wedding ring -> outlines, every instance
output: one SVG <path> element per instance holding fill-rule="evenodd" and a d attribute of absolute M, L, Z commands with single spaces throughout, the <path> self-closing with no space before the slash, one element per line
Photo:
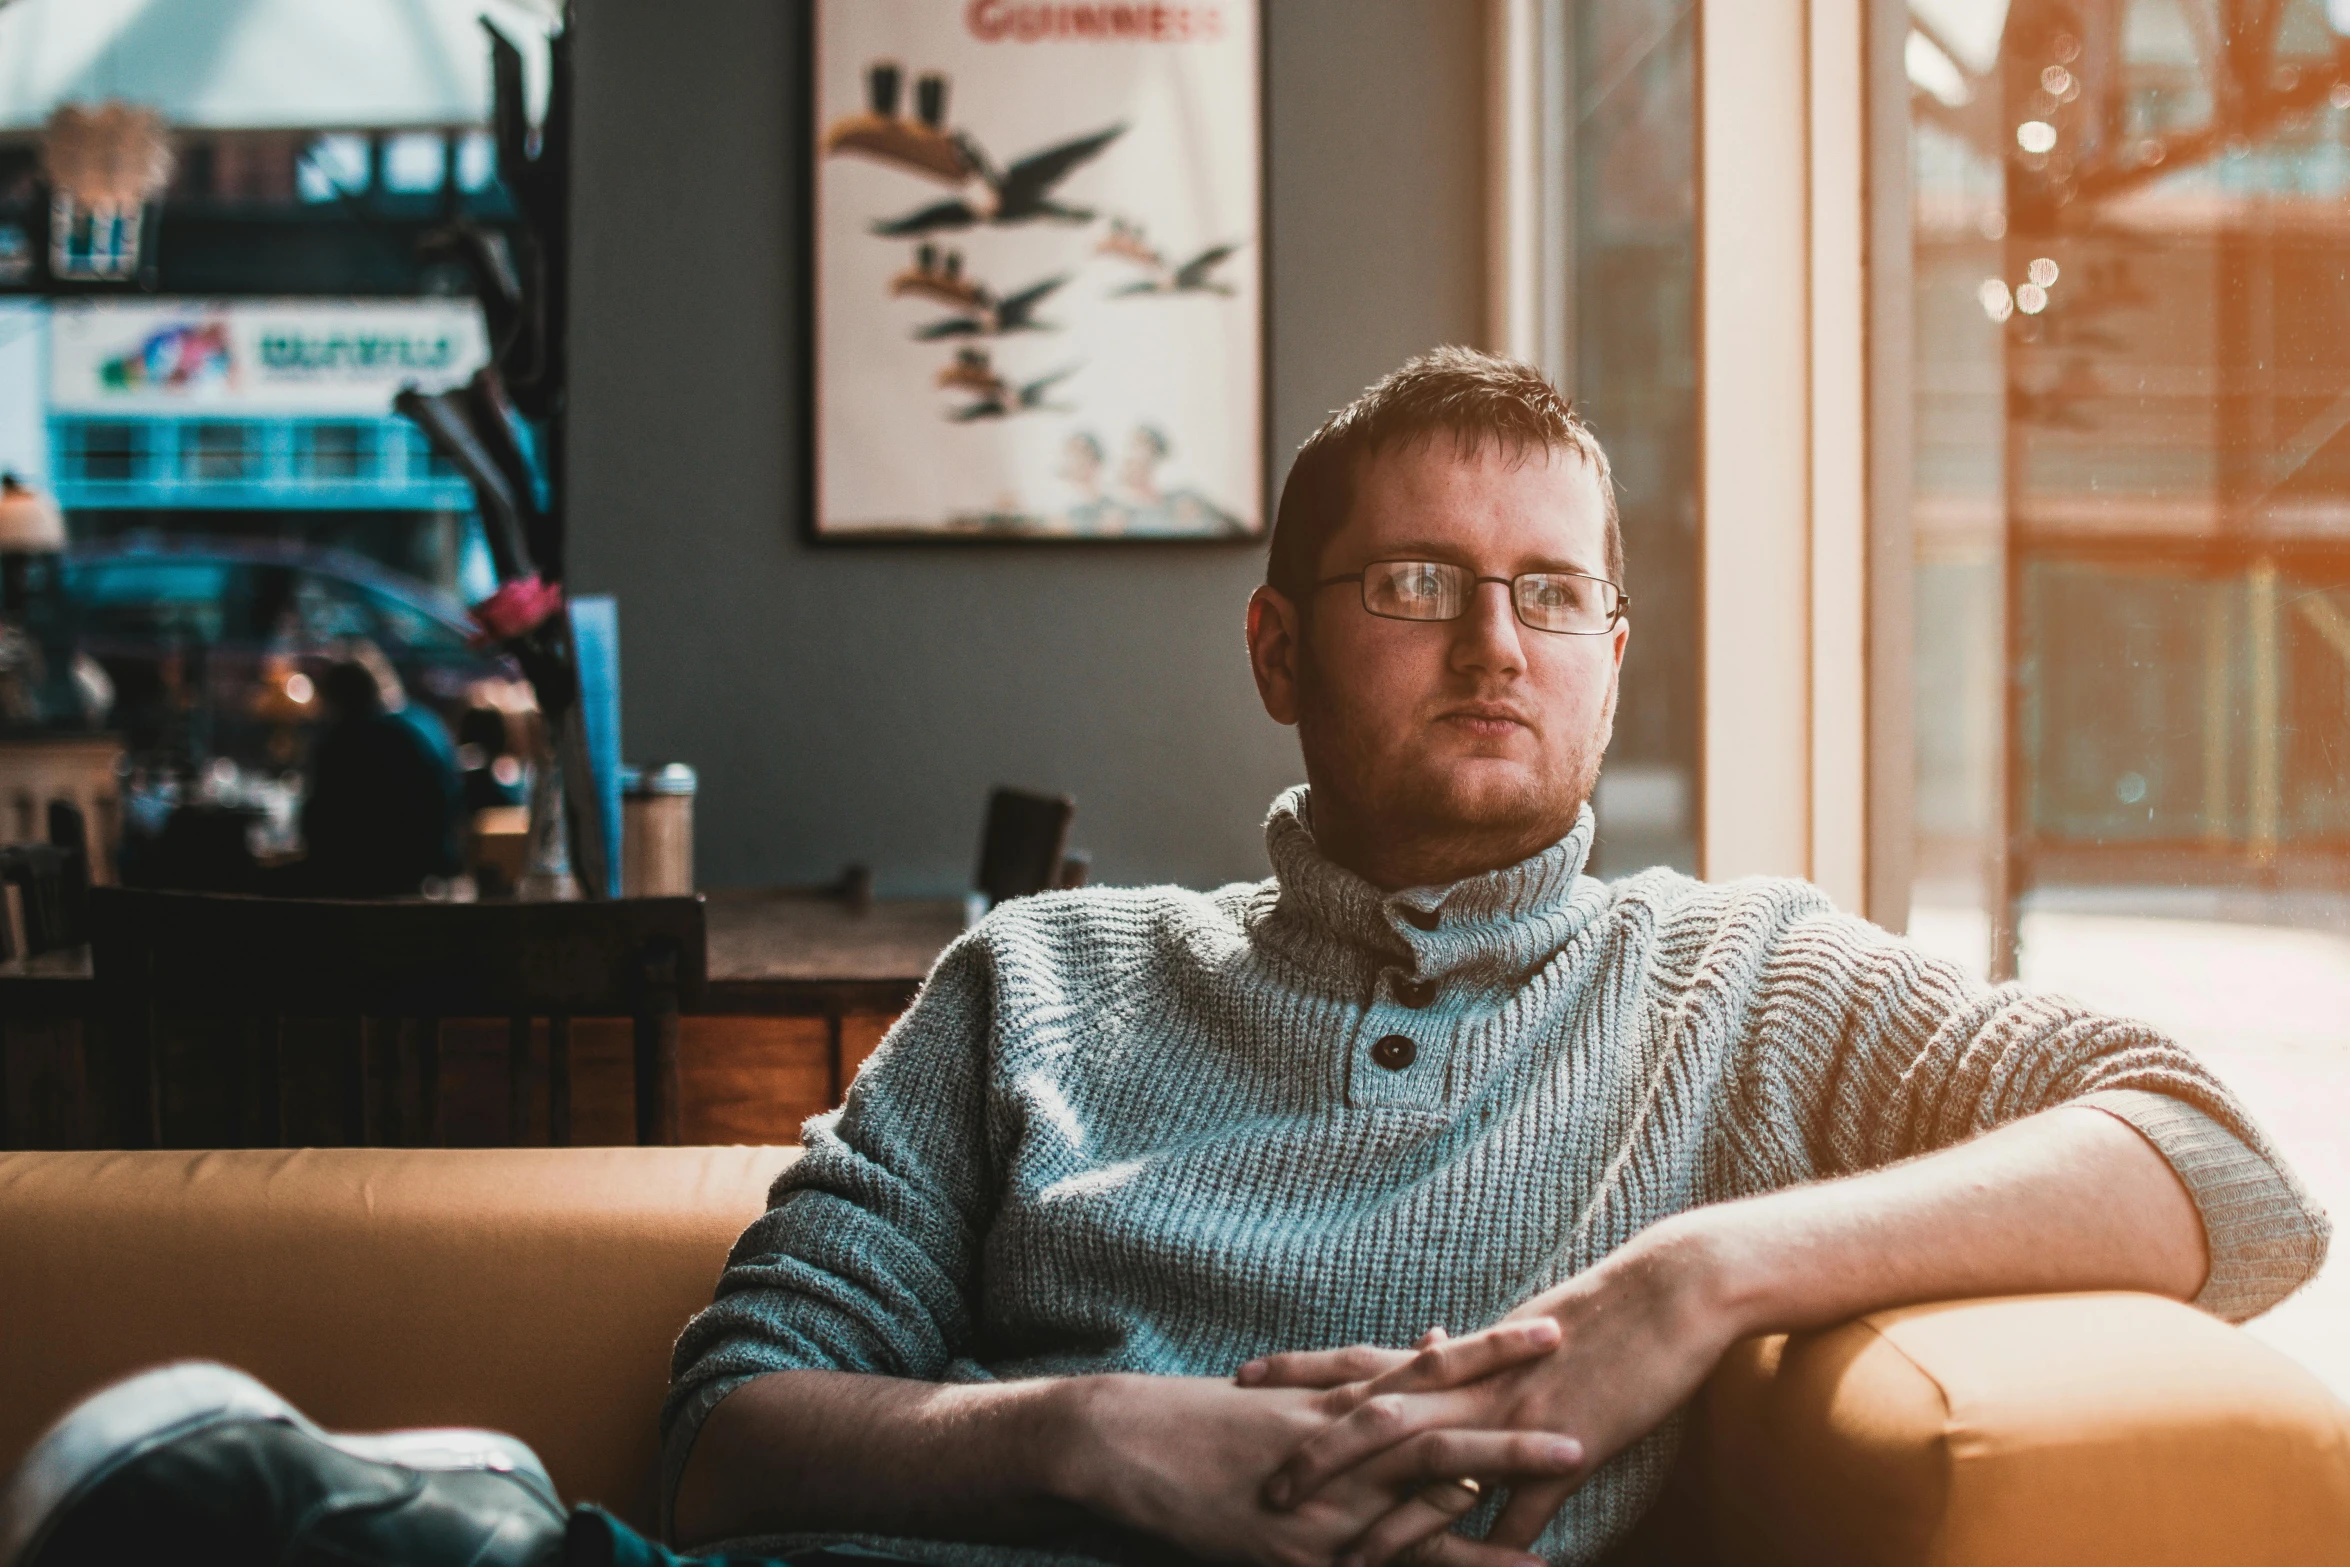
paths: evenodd
<path fill-rule="evenodd" d="M 1418 1493 L 1421 1500 L 1440 1512 L 1457 1517 L 1473 1509 L 1481 1499 L 1481 1487 L 1475 1479 L 1465 1477 L 1431 1483 Z"/>

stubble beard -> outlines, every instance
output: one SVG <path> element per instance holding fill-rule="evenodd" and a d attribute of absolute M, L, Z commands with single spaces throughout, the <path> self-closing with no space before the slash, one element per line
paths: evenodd
<path fill-rule="evenodd" d="M 1598 725 L 1556 766 L 1521 773 L 1508 787 L 1472 786 L 1456 772 L 1440 765 L 1397 765 L 1380 755 L 1371 734 L 1333 695 L 1310 652 L 1299 659 L 1297 726 L 1309 780 L 1314 834 L 1324 853 L 1382 887 L 1441 885 L 1529 859 L 1567 836 L 1591 795 L 1612 730 L 1617 693 L 1612 682 Z"/>

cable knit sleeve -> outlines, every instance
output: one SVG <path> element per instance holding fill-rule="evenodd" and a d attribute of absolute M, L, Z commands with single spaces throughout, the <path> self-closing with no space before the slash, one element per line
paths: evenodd
<path fill-rule="evenodd" d="M 1733 947 L 1756 954 L 1752 984 L 1717 987 L 1713 994 L 1747 998 L 1740 1162 L 1767 1184 L 1852 1173 L 1955 1144 L 1981 1132 L 2064 1103 L 2091 1105 L 2133 1125 L 2171 1164 L 2192 1196 L 2206 1229 L 2211 1271 L 2196 1304 L 2231 1321 L 2255 1316 L 2309 1280 L 2325 1257 L 2329 1221 L 2237 1100 L 2192 1054 L 2148 1024 L 2103 1015 L 2060 997 L 1979 985 L 1910 943 L 1773 883 L 1740 888 L 1726 927 L 1759 924 L 1769 932 L 1761 942 L 1722 941 L 1715 960 L 1734 965 Z"/>
<path fill-rule="evenodd" d="M 971 1343 L 979 1248 L 995 1193 L 984 1129 L 992 1011 L 992 966 L 984 944 L 968 934 L 944 954 L 915 1000 L 860 1072 L 841 1109 L 812 1119 L 803 1127 L 804 1154 L 775 1180 L 767 1211 L 736 1241 L 711 1305 L 689 1321 L 673 1350 L 671 1389 L 662 1411 L 665 1512 L 703 1419 L 733 1390 L 758 1375 L 789 1370 L 837 1370 L 928 1380 L 972 1373 L 955 1365 Z"/>

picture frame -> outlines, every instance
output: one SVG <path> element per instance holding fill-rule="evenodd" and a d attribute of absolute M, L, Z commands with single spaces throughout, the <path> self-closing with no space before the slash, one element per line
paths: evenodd
<path fill-rule="evenodd" d="M 1263 0 L 1204 0 L 1191 4 L 1032 4 L 1022 0 L 815 0 L 807 7 L 803 317 L 808 478 L 804 533 L 812 542 L 1262 542 L 1267 527 L 1266 184 Z"/>

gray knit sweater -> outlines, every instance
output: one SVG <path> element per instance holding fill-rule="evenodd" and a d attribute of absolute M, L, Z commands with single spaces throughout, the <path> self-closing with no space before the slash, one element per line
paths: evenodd
<path fill-rule="evenodd" d="M 807 1123 L 806 1150 L 734 1249 L 713 1303 L 680 1337 L 664 1422 L 669 1492 L 708 1410 L 753 1375 L 798 1367 L 957 1381 L 1119 1371 L 1222 1376 L 1260 1352 L 1364 1342 L 1401 1346 L 1434 1322 L 1459 1332 L 1488 1323 L 1677 1211 L 1898 1161 L 2068 1100 L 2107 1109 L 2144 1133 L 2181 1174 L 2206 1222 L 2212 1267 L 2199 1304 L 2232 1320 L 2264 1310 L 2310 1277 L 2326 1251 L 2328 1224 L 2233 1098 L 2186 1052 L 2150 1028 L 2013 988 L 1985 989 L 1792 880 L 1705 884 L 1660 869 L 1610 885 L 1582 875 L 1593 820 L 1538 857 L 1452 885 L 1385 894 L 1317 852 L 1302 789 L 1277 800 L 1266 829 L 1274 879 L 1212 891 L 1091 889 L 1007 903 L 951 947 L 838 1111 Z M 1659 1492 L 1680 1440 L 1677 1419 L 1598 1470 L 1540 1541 L 1553 1562 L 1589 1562 L 1622 1536 Z M 1167 1555 L 1149 1542 L 1100 1528 L 1020 1548 L 871 1541 L 940 1563 L 1133 1562 Z"/>

